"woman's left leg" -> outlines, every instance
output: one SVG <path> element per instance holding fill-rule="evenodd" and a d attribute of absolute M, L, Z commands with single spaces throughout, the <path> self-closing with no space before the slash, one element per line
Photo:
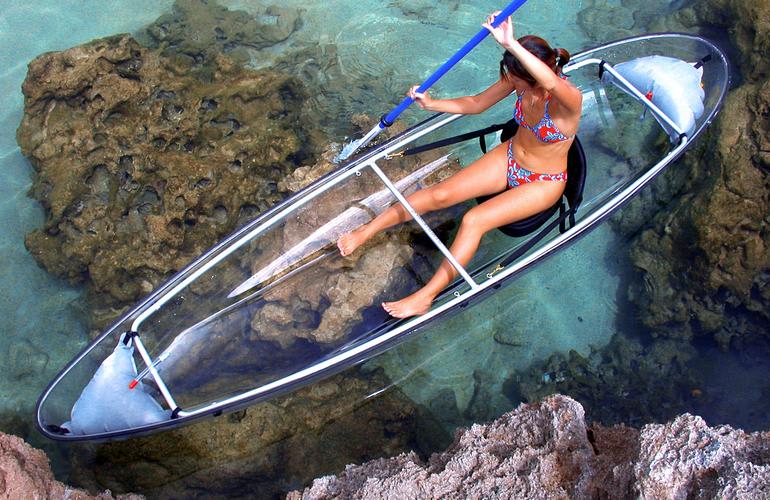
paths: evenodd
<path fill-rule="evenodd" d="M 477 250 L 483 235 L 493 229 L 525 218 L 540 212 L 552 206 L 559 198 L 563 192 L 566 183 L 550 181 L 539 181 L 525 184 L 503 192 L 489 200 L 469 210 L 463 218 L 460 227 L 450 250 L 455 259 L 463 266 L 468 264 Z M 383 303 L 384 309 L 394 317 L 403 318 L 426 313 L 435 298 L 458 274 L 454 267 L 445 258 L 437 271 L 428 283 L 421 289 L 399 301 Z"/>

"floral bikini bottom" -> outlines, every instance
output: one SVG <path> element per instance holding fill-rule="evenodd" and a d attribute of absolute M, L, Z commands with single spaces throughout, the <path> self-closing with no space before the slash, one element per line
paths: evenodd
<path fill-rule="evenodd" d="M 525 183 L 529 183 L 537 181 L 549 181 L 566 182 L 567 178 L 567 172 L 566 170 L 557 174 L 552 174 L 532 172 L 520 166 L 516 161 L 513 155 L 512 142 L 512 138 L 508 144 L 508 158 L 507 179 L 508 189 L 513 188 Z"/>

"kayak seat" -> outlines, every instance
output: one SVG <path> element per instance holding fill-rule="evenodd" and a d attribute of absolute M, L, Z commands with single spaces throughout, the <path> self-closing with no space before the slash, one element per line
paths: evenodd
<path fill-rule="evenodd" d="M 510 237 L 521 237 L 531 234 L 542 226 L 558 211 L 565 213 L 570 210 L 569 218 L 570 226 L 574 225 L 574 213 L 582 201 L 587 171 L 585 154 L 580 140 L 576 136 L 568 152 L 567 179 L 566 186 L 562 198 L 551 207 L 539 213 L 519 221 L 497 228 Z M 506 142 L 516 133 L 518 126 L 512 119 L 504 127 L 501 132 L 501 142 Z M 477 203 L 481 204 L 495 195 L 477 198 Z M 566 226 L 563 221 L 560 225 L 561 233 L 567 230 Z"/>

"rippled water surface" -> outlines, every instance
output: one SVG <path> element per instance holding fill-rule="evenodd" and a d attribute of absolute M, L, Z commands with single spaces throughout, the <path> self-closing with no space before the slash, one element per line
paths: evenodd
<path fill-rule="evenodd" d="M 618 331 L 636 332 L 623 285 L 630 272 L 624 244 L 607 224 L 483 304 L 364 365 L 363 371 L 382 373 L 416 404 L 429 407 L 445 396 L 455 408 L 442 422 L 447 428 L 493 417 L 511 409 L 516 399 L 504 385 L 518 372 L 554 353 L 573 350 L 585 356 L 607 345 Z M 42 52 L 65 49 L 105 35 L 137 31 L 171 8 L 171 1 L 44 1 L 25 4 L 7 1 L 0 19 L 0 134 L 0 281 L 0 353 L 5 361 L 0 366 L 0 430 L 19 434 L 37 445 L 44 444 L 32 425 L 34 400 L 49 381 L 86 343 L 80 289 L 52 277 L 37 265 L 24 246 L 24 235 L 44 221 L 41 206 L 27 197 L 31 168 L 16 146 L 15 131 L 22 117 L 23 99 L 20 88 L 29 61 Z M 340 0 L 308 2 L 285 0 L 282 6 L 302 8 L 303 27 L 286 41 L 267 50 L 251 61 L 253 67 L 267 67 L 280 55 L 296 46 L 334 44 L 342 74 L 361 90 L 336 117 L 347 120 L 352 113 L 365 112 L 377 116 L 397 102 L 408 84 L 424 79 L 479 29 L 485 14 L 501 5 L 492 1 L 463 2 L 424 0 L 393 2 Z M 589 1 L 530 0 L 517 16 L 519 33 L 535 32 L 573 51 L 590 44 L 575 19 Z M 439 95 L 477 92 L 496 78 L 499 50 L 488 40 L 437 85 Z M 762 370 L 752 360 L 727 365 L 735 377 L 754 376 Z M 223 6 L 256 14 L 258 5 L 249 1 L 222 1 Z M 329 119 L 329 135 L 350 131 L 345 121 Z M 716 417 L 730 423 L 729 404 L 714 404 Z M 385 93 L 367 92 L 365 82 L 374 78 Z M 746 390 L 745 399 L 758 398 L 754 391 Z M 706 354 L 718 360 L 719 353 L 710 349 Z M 329 96 L 310 96 L 320 103 Z M 663 8 L 679 2 L 659 2 Z"/>

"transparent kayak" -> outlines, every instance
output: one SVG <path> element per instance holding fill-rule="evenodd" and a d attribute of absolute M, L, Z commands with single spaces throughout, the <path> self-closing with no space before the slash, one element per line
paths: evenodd
<path fill-rule="evenodd" d="M 174 428 L 200 418 L 232 411 L 291 391 L 376 356 L 493 293 L 505 293 L 505 284 L 593 229 L 632 198 L 681 155 L 716 116 L 730 84 L 727 58 L 715 45 L 698 36 L 683 34 L 653 34 L 612 42 L 574 55 L 565 72 L 584 94 L 584 113 L 578 134 L 589 166 L 581 201 L 569 224 L 555 212 L 544 229 L 516 239 L 496 231 L 485 236 L 476 257 L 464 268 L 458 266 L 459 278 L 437 299 L 428 314 L 403 320 L 391 319 L 379 303 L 401 297 L 421 287 L 444 258 L 451 258 L 447 247 L 457 228 L 457 219 L 468 206 L 432 213 L 377 237 L 349 257 L 339 257 L 335 241 L 418 188 L 436 182 L 480 154 L 473 140 L 405 157 L 398 155 L 405 149 L 470 130 L 472 123 L 457 115 L 437 114 L 379 145 L 373 146 L 222 240 L 148 296 L 89 345 L 56 376 L 37 401 L 37 424 L 44 435 L 57 440 L 104 440 Z M 681 67 L 689 77 L 696 68 L 695 84 L 675 74 Z"/>

